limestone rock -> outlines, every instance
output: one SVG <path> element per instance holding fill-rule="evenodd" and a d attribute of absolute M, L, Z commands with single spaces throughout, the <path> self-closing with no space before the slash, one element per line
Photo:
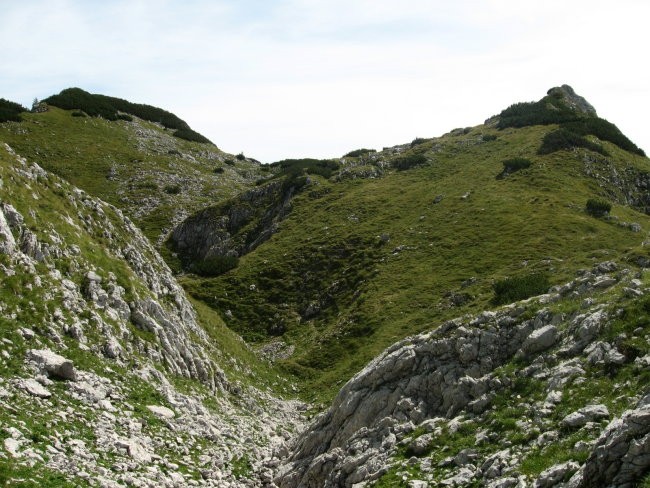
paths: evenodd
<path fill-rule="evenodd" d="M 76 381 L 76 372 L 72 362 L 48 349 L 43 349 L 39 350 L 31 349 L 27 353 L 27 359 L 33 362 L 50 376 L 65 380 Z"/>
<path fill-rule="evenodd" d="M 587 423 L 609 417 L 609 411 L 605 405 L 589 405 L 581 409 L 568 415 L 562 420 L 561 424 L 566 427 L 572 428 L 581 427 Z"/>
<path fill-rule="evenodd" d="M 159 417 L 165 419 L 171 419 L 175 417 L 175 412 L 167 407 L 155 405 L 147 405 L 147 409 Z"/>
<path fill-rule="evenodd" d="M 48 398 L 52 396 L 52 393 L 37 381 L 34 379 L 26 379 L 20 382 L 20 386 L 31 395 L 42 398 Z"/>
<path fill-rule="evenodd" d="M 569 475 L 577 471 L 579 467 L 578 463 L 572 461 L 568 461 L 551 467 L 542 472 L 533 484 L 533 488 L 549 488 L 555 486 Z"/>

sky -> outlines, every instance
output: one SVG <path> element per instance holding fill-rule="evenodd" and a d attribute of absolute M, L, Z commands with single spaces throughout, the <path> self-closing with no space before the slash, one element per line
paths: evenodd
<path fill-rule="evenodd" d="M 515 102 L 537 101 L 552 87 L 567 83 L 594 105 L 599 115 L 616 124 L 633 142 L 650 153 L 650 70 L 647 53 L 650 42 L 650 3 L 645 0 L 528 0 L 0 0 L 0 96 L 30 107 L 34 98 L 45 98 L 73 85 L 85 90 L 161 107 L 179 116 L 225 151 L 244 154 L 266 163 L 282 159 L 304 157 L 331 158 L 362 147 L 378 149 L 409 142 L 415 138 L 439 136 L 455 128 L 476 125 Z"/>

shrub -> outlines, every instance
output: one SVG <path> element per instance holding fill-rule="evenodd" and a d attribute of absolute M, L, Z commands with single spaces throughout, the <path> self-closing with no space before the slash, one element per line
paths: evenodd
<path fill-rule="evenodd" d="M 191 272 L 204 277 L 212 277 L 221 275 L 228 271 L 237 267 L 239 259 L 237 256 L 213 256 L 203 260 L 195 262 L 189 268 Z"/>
<path fill-rule="evenodd" d="M 547 276 L 543 273 L 532 273 L 523 276 L 508 278 L 498 281 L 493 284 L 494 296 L 492 300 L 492 304 L 499 305 L 509 303 L 545 293 L 550 286 Z"/>
<path fill-rule="evenodd" d="M 586 209 L 587 213 L 593 216 L 597 217 L 601 217 L 606 215 L 610 212 L 612 207 L 610 203 L 606 201 L 597 199 L 589 199 L 586 203 Z"/>
<path fill-rule="evenodd" d="M 364 148 L 360 149 L 354 150 L 344 155 L 343 157 L 351 157 L 349 158 L 363 156 L 371 153 L 375 153 L 377 151 L 374 149 L 367 149 Z"/>
<path fill-rule="evenodd" d="M 242 151 L 241 153 L 237 154 L 235 157 L 237 160 L 242 161 L 246 159 L 246 158 Z"/>
<path fill-rule="evenodd" d="M 541 125 L 558 124 L 569 121 L 574 121 L 577 117 L 576 113 L 556 98 L 548 96 L 537 102 L 526 102 L 513 104 L 504 110 L 499 114 L 499 121 L 497 127 L 500 129 L 511 127 L 517 128 L 535 125 Z"/>
<path fill-rule="evenodd" d="M 0 99 L 0 122 L 12 121 L 19 122 L 22 120 L 20 114 L 27 111 L 27 109 L 17 103 L 1 98 Z"/>
<path fill-rule="evenodd" d="M 397 158 L 393 160 L 392 165 L 399 171 L 405 170 L 427 163 L 427 158 L 422 154 L 413 154 L 404 156 Z"/>
<path fill-rule="evenodd" d="M 564 128 L 561 128 L 545 135 L 543 139 L 542 144 L 538 151 L 539 155 L 549 154 L 559 150 L 570 149 L 576 147 L 582 147 L 607 156 L 608 154 L 601 145 L 590 141 L 586 139 L 581 135 Z"/>
<path fill-rule="evenodd" d="M 416 137 L 410 144 L 411 147 L 415 147 L 416 146 L 424 143 L 428 141 L 428 139 Z"/>
<path fill-rule="evenodd" d="M 223 167 L 217 167 L 214 169 L 214 173 L 218 174 L 222 174 L 225 171 Z"/>
<path fill-rule="evenodd" d="M 172 113 L 150 105 L 133 103 L 123 99 L 96 94 L 89 93 L 79 88 L 69 88 L 47 98 L 42 102 L 67 110 L 82 110 L 88 115 L 94 117 L 102 117 L 108 120 L 130 120 L 124 117 L 135 116 L 148 121 L 158 123 L 169 129 L 176 129 L 175 136 L 185 139 L 198 142 L 210 142 L 208 139 L 192 130 L 187 123 Z"/>
<path fill-rule="evenodd" d="M 233 166 L 235 165 L 235 161 L 234 160 L 229 158 L 230 159 L 225 159 L 224 162 L 226 165 Z"/>
<path fill-rule="evenodd" d="M 82 111 L 76 110 L 74 111 L 72 111 L 71 116 L 74 117 L 84 117 L 88 116 Z"/>
<path fill-rule="evenodd" d="M 280 170 L 277 176 L 282 176 L 286 175 L 292 178 L 303 173 L 319 175 L 325 178 L 330 178 L 334 172 L 338 170 L 340 166 L 338 162 L 334 160 L 322 160 L 310 158 L 304 158 L 300 159 L 287 159 L 275 162 L 270 165 L 273 168 L 279 168 Z"/>
<path fill-rule="evenodd" d="M 482 136 L 482 140 L 485 142 L 493 141 L 497 139 L 497 136 L 493 134 L 485 134 Z"/>
<path fill-rule="evenodd" d="M 525 158 L 517 157 L 518 158 L 513 158 L 503 161 L 504 169 L 510 172 L 516 171 L 530 167 L 531 161 Z"/>
<path fill-rule="evenodd" d="M 123 113 L 118 113 L 117 118 L 120 120 L 129 121 L 129 122 L 133 121 L 133 117 L 127 114 Z"/>
<path fill-rule="evenodd" d="M 173 185 L 167 185 L 164 187 L 164 191 L 169 194 L 179 194 L 181 191 L 181 187 L 178 183 Z"/>
<path fill-rule="evenodd" d="M 595 136 L 602 140 L 608 141 L 629 152 L 643 156 L 645 156 L 644 151 L 638 147 L 619 130 L 617 126 L 604 119 L 597 117 L 591 117 L 572 122 L 564 123 L 562 127 L 577 134 L 584 135 L 590 134 Z"/>
<path fill-rule="evenodd" d="M 186 140 L 201 143 L 212 143 L 209 139 L 202 135 L 196 132 L 191 129 L 187 128 L 188 129 L 177 129 L 173 134 L 173 136 Z"/>

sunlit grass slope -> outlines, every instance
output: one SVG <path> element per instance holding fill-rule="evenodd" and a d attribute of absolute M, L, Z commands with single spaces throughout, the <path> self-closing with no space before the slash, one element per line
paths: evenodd
<path fill-rule="evenodd" d="M 382 178 L 331 180 L 311 176 L 312 183 L 293 200 L 293 211 L 270 240 L 242 258 L 237 268 L 212 280 L 187 276 L 183 283 L 192 294 L 221 312 L 228 325 L 253 342 L 273 340 L 275 335 L 296 346 L 296 352 L 283 366 L 303 380 L 305 397 L 314 400 L 326 398 L 379 351 L 400 338 L 435 326 L 446 319 L 490 307 L 494 280 L 537 272 L 545 273 L 553 286 L 571 278 L 576 270 L 607 259 L 617 259 L 639 247 L 650 229 L 650 218 L 643 213 L 614 201 L 610 218 L 595 218 L 585 212 L 586 201 L 593 197 L 616 199 L 618 189 L 586 174 L 586 167 L 595 156 L 586 149 L 565 150 L 542 156 L 536 154 L 545 134 L 557 126 L 537 126 L 501 130 L 480 126 L 407 147 L 398 156 L 390 149 L 378 154 L 374 162 L 387 167 L 395 160 L 411 153 L 424 155 L 426 163 L 403 171 L 385 170 Z M 604 142 L 610 157 L 598 159 L 600 164 L 620 170 L 650 171 L 649 160 Z M 531 166 L 497 180 L 505 160 L 515 157 L 529 158 Z M 642 231 L 634 231 L 628 223 L 639 223 Z"/>

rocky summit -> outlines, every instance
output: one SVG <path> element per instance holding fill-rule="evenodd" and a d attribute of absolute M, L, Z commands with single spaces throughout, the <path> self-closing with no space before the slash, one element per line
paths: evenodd
<path fill-rule="evenodd" d="M 354 487 L 625 488 L 650 486 L 650 164 L 646 154 L 566 84 L 533 102 L 515 103 L 482 124 L 380 150 L 356 149 L 336 159 L 290 159 L 263 165 L 248 156 L 226 154 L 182 120 L 164 110 L 73 88 L 44 100 L 30 110 L 0 99 L 0 486 L 67 487 Z"/>

